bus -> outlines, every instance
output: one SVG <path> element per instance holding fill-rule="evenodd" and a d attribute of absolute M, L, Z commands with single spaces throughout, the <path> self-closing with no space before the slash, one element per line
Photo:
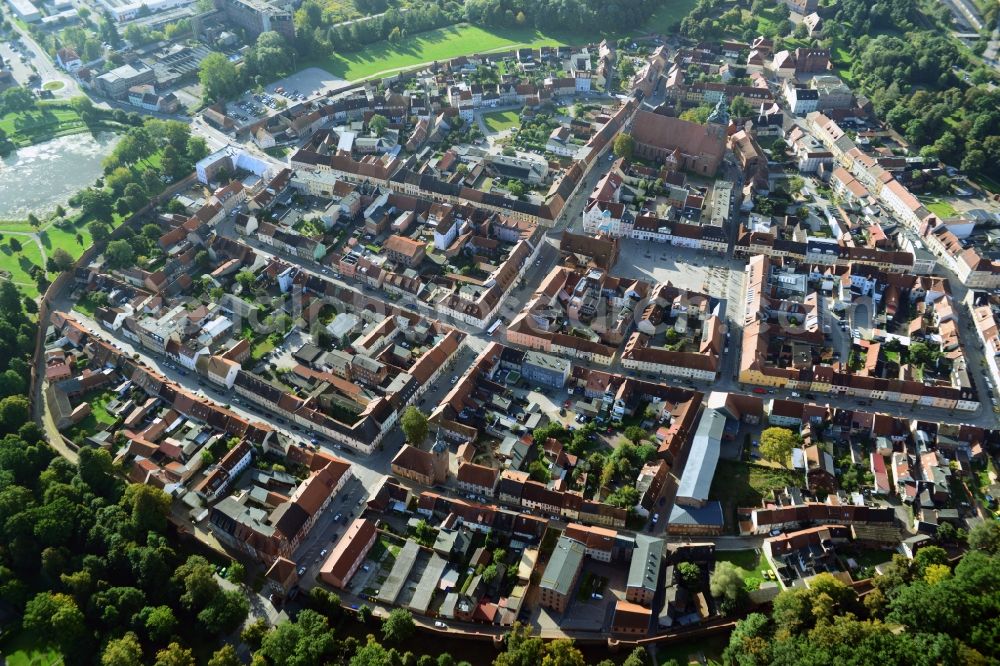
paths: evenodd
<path fill-rule="evenodd" d="M 502 323 L 502 319 L 497 319 L 487 330 L 487 335 L 491 336 L 495 335 L 496 331 L 498 330 Z"/>

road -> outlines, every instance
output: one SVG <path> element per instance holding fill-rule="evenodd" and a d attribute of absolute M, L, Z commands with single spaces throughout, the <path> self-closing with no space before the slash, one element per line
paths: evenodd
<path fill-rule="evenodd" d="M 22 85 L 30 87 L 28 79 L 34 69 L 41 78 L 41 84 L 56 81 L 62 82 L 63 86 L 52 93 L 58 98 L 70 98 L 82 94 L 78 84 L 72 77 L 58 68 L 41 47 L 33 38 L 28 31 L 24 30 L 14 21 L 8 19 L 8 24 L 12 26 L 19 35 L 24 47 L 19 50 L 17 55 L 13 54 L 8 43 L 4 43 L 0 48 L 0 53 L 10 65 L 14 78 Z M 20 54 L 27 56 L 27 63 L 22 63 L 20 59 Z"/>

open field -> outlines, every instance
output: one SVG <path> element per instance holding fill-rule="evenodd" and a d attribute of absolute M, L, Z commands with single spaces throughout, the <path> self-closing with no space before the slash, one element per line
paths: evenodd
<path fill-rule="evenodd" d="M 645 24 L 634 32 L 638 34 L 656 33 L 665 34 L 673 31 L 678 27 L 681 20 L 694 8 L 697 0 L 667 0 L 662 6 L 653 13 Z"/>
<path fill-rule="evenodd" d="M 81 225 L 77 228 L 71 228 L 63 229 L 53 226 L 39 233 L 39 239 L 49 255 L 57 248 L 61 248 L 67 251 L 74 259 L 78 258 L 91 243 L 91 235 L 86 226 Z M 76 236 L 78 232 L 82 242 L 77 243 Z"/>
<path fill-rule="evenodd" d="M 932 213 L 940 218 L 944 219 L 953 217 L 957 215 L 956 209 L 949 203 L 939 199 L 923 201 L 925 207 Z"/>
<path fill-rule="evenodd" d="M 356 53 L 338 54 L 304 64 L 321 67 L 334 75 L 351 81 L 370 77 L 383 72 L 387 73 L 429 62 L 444 60 L 468 54 L 524 47 L 556 46 L 565 43 L 558 39 L 544 35 L 532 29 L 512 29 L 488 31 L 478 27 L 464 24 L 433 30 L 408 37 L 396 45 L 384 41 L 373 44 Z"/>
<path fill-rule="evenodd" d="M 4 279 L 9 274 L 10 278 L 21 290 L 27 296 L 35 298 L 38 294 L 36 283 L 27 272 L 31 264 L 42 266 L 42 260 L 40 252 L 35 242 L 26 236 L 19 236 L 18 240 L 23 248 L 20 252 L 13 252 L 6 240 L 0 245 L 0 271 L 5 272 Z"/>
<path fill-rule="evenodd" d="M 757 590 L 766 579 L 763 572 L 772 571 L 771 566 L 761 553 L 755 550 L 744 550 L 742 551 L 720 551 L 716 553 L 716 562 L 727 561 L 737 566 L 742 574 L 747 591 Z"/>
<path fill-rule="evenodd" d="M 38 642 L 25 632 L 21 632 L 6 640 L 0 646 L 0 657 L 7 666 L 57 666 L 63 664 L 63 660 L 59 652 L 53 649 L 38 647 Z"/>
<path fill-rule="evenodd" d="M 781 488 L 787 485 L 800 485 L 803 481 L 802 474 L 789 470 L 720 459 L 710 493 L 712 498 L 729 500 L 737 506 L 758 506 L 764 497 L 772 490 Z"/>
<path fill-rule="evenodd" d="M 531 28 L 496 28 L 488 29 L 466 24 L 460 24 L 411 35 L 395 45 L 383 40 L 354 53 L 334 53 L 327 57 L 314 59 L 302 65 L 319 67 L 338 77 L 353 81 L 433 62 L 465 55 L 525 47 L 555 46 L 569 44 L 583 44 L 622 36 L 603 32 L 598 29 L 589 34 L 559 34 L 543 33 Z M 641 35 L 672 32 L 694 7 L 696 0 L 668 0 L 648 20 L 630 34 Z"/>
<path fill-rule="evenodd" d="M 517 111 L 507 110 L 509 111 L 501 111 L 491 112 L 483 114 L 483 121 L 490 130 L 494 132 L 499 132 L 518 125 L 520 121 L 519 115 Z"/>
<path fill-rule="evenodd" d="M 721 663 L 722 653 L 728 643 L 728 637 L 724 635 L 712 636 L 699 639 L 690 639 L 685 641 L 667 642 L 657 645 L 656 654 L 656 663 L 662 665 L 675 659 L 677 663 L 685 665 L 693 664 L 714 666 Z"/>
<path fill-rule="evenodd" d="M 38 109 L 19 113 L 9 113 L 0 117 L 0 128 L 17 147 L 23 147 L 60 136 L 88 131 L 88 127 L 74 110 L 64 104 L 41 104 Z"/>

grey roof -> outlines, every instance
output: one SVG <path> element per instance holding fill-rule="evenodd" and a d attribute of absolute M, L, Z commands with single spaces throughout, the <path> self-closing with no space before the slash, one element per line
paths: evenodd
<path fill-rule="evenodd" d="M 420 548 L 416 542 L 408 540 L 398 554 L 388 577 L 382 585 L 377 599 L 383 603 L 394 604 L 402 589 L 416 561 Z"/>
<path fill-rule="evenodd" d="M 540 587 L 550 589 L 564 596 L 569 594 L 582 564 L 585 553 L 585 547 L 582 543 L 562 535 L 558 541 L 540 582 Z"/>
<path fill-rule="evenodd" d="M 706 409 L 703 413 L 693 439 L 676 495 L 679 498 L 690 498 L 699 502 L 707 501 L 711 485 L 719 459 L 721 443 L 726 423 L 726 415 L 715 409 Z"/>
<path fill-rule="evenodd" d="M 408 606 L 411 611 L 421 614 L 426 614 L 431 603 L 435 591 L 447 565 L 446 561 L 434 552 L 431 557 L 418 583 L 417 588 Z"/>
<path fill-rule="evenodd" d="M 702 507 L 692 507 L 675 504 L 671 511 L 668 521 L 671 525 L 723 526 L 724 522 L 722 507 L 719 502 L 713 501 Z"/>
<path fill-rule="evenodd" d="M 656 592 L 664 549 L 664 541 L 658 538 L 637 534 L 635 539 L 636 545 L 632 558 L 628 575 L 627 586 L 631 588 L 641 588 Z"/>

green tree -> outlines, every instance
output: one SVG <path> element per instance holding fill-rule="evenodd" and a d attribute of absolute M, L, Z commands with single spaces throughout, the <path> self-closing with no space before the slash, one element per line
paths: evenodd
<path fill-rule="evenodd" d="M 917 551 L 914 556 L 912 565 L 914 572 L 917 577 L 924 577 L 928 567 L 932 565 L 947 565 L 948 559 L 947 551 L 937 546 L 925 546 Z"/>
<path fill-rule="evenodd" d="M 139 616 L 148 636 L 153 643 L 161 643 L 169 638 L 173 633 L 177 625 L 177 621 L 173 611 L 168 605 L 161 605 L 153 607 L 149 606 L 142 609 Z"/>
<path fill-rule="evenodd" d="M 133 182 L 127 185 L 124 190 L 124 198 L 130 210 L 134 212 L 139 210 L 145 205 L 148 200 L 147 196 L 141 185 Z"/>
<path fill-rule="evenodd" d="M 792 450 L 799 444 L 799 438 L 794 432 L 786 428 L 778 427 L 769 427 L 761 433 L 759 441 L 760 454 L 764 459 L 784 465 L 788 464 Z"/>
<path fill-rule="evenodd" d="M 374 135 L 379 137 L 383 135 L 388 125 L 388 119 L 384 116 L 380 114 L 374 114 L 369 121 L 369 129 Z"/>
<path fill-rule="evenodd" d="M 154 666 L 195 666 L 196 662 L 192 651 L 176 642 L 172 642 L 166 648 L 159 650 L 156 654 L 156 658 Z"/>
<path fill-rule="evenodd" d="M 120 239 L 108 243 L 104 253 L 110 268 L 119 269 L 132 266 L 134 262 L 134 253 L 132 245 L 128 240 Z"/>
<path fill-rule="evenodd" d="M 677 567 L 677 572 L 681 580 L 687 587 L 692 588 L 698 585 L 701 579 L 701 570 L 699 566 L 691 562 L 681 562 Z"/>
<path fill-rule="evenodd" d="M 101 661 L 102 666 L 132 666 L 142 663 L 142 647 L 136 635 L 132 632 L 127 632 L 123 637 L 109 641 L 102 654 Z"/>
<path fill-rule="evenodd" d="M 538 666 L 544 657 L 545 645 L 541 638 L 532 635 L 531 627 L 515 622 L 506 638 L 506 649 L 494 659 L 493 666 Z"/>
<path fill-rule="evenodd" d="M 86 629 L 84 616 L 73 597 L 64 594 L 45 591 L 36 595 L 27 603 L 22 620 L 22 626 L 28 632 L 47 640 L 51 640 L 58 645 L 64 654 L 70 654 L 75 649 L 82 647 L 86 641 Z"/>
<path fill-rule="evenodd" d="M 227 99 L 238 92 L 240 85 L 239 75 L 234 64 L 222 53 L 212 52 L 203 59 L 199 67 L 199 81 L 203 87 L 205 100 L 217 102 Z"/>
<path fill-rule="evenodd" d="M 408 442 L 418 446 L 423 443 L 428 434 L 428 426 L 427 417 L 415 406 L 410 405 L 404 412 L 400 420 L 401 427 L 406 437 Z"/>
<path fill-rule="evenodd" d="M 59 247 L 54 250 L 51 256 L 54 265 L 57 271 L 61 272 L 66 271 L 72 268 L 75 262 L 72 256 L 63 248 Z"/>
<path fill-rule="evenodd" d="M 166 520 L 170 511 L 171 501 L 170 496 L 161 490 L 152 486 L 134 484 L 127 486 L 121 505 L 129 511 L 133 527 L 140 533 L 151 531 L 162 532 L 166 526 Z"/>
<path fill-rule="evenodd" d="M 246 618 L 249 612 L 249 601 L 246 595 L 240 590 L 226 590 L 216 595 L 214 599 L 197 614 L 197 618 L 201 625 L 211 633 L 218 634 L 227 633 L 236 629 Z"/>
<path fill-rule="evenodd" d="M 624 436 L 632 442 L 637 444 L 648 437 L 648 433 L 642 428 L 638 426 L 628 426 L 624 431 Z"/>
<path fill-rule="evenodd" d="M 636 647 L 622 663 L 622 666 L 646 666 L 649 662 L 648 656 L 646 650 L 641 647 Z"/>
<path fill-rule="evenodd" d="M 706 124 L 708 118 L 712 111 L 712 108 L 707 105 L 703 104 L 687 110 L 681 113 L 679 117 L 680 119 L 701 124 Z"/>
<path fill-rule="evenodd" d="M 753 109 L 743 96 L 735 96 L 731 102 L 729 110 L 732 117 L 741 119 L 751 117 L 753 114 Z"/>
<path fill-rule="evenodd" d="M 260 34 L 247 56 L 246 63 L 252 76 L 265 75 L 271 79 L 283 76 L 291 71 L 293 62 L 293 50 L 282 35 L 274 31 L 267 31 Z"/>
<path fill-rule="evenodd" d="M 585 666 L 586 662 L 580 650 L 576 648 L 572 639 L 557 639 L 550 642 L 546 645 L 545 655 L 542 660 L 542 666 Z"/>
<path fill-rule="evenodd" d="M 631 508 L 636 506 L 639 502 L 640 497 L 638 491 L 634 486 L 628 485 L 623 485 L 605 498 L 607 504 L 621 508 Z"/>
<path fill-rule="evenodd" d="M 969 532 L 968 539 L 969 547 L 974 550 L 982 551 L 989 554 L 995 555 L 1000 554 L 1000 522 L 989 520 L 978 524 Z"/>
<path fill-rule="evenodd" d="M 752 613 L 740 621 L 730 635 L 729 641 L 723 655 L 724 663 L 742 666 L 763 666 L 770 663 L 771 625 L 769 618 L 761 613 Z"/>
<path fill-rule="evenodd" d="M 711 594 L 715 597 L 736 601 L 745 593 L 745 588 L 742 573 L 732 562 L 721 561 L 716 563 L 709 579 L 709 586 Z"/>
<path fill-rule="evenodd" d="M 227 580 L 233 584 L 240 585 L 246 581 L 246 568 L 239 562 L 234 562 L 229 565 L 226 575 Z"/>
<path fill-rule="evenodd" d="M 630 133 L 620 132 L 615 138 L 613 144 L 613 154 L 620 158 L 631 159 L 634 151 L 634 139 Z"/>
<path fill-rule="evenodd" d="M 351 658 L 349 662 L 349 666 L 393 666 L 393 657 L 384 647 L 375 640 L 374 636 L 369 635 L 366 644 L 359 649 Z"/>
<path fill-rule="evenodd" d="M 242 663 L 234 647 L 230 644 L 226 644 L 216 650 L 207 663 L 207 666 L 242 666 Z"/>
<path fill-rule="evenodd" d="M 395 608 L 389 614 L 382 623 L 382 633 L 385 641 L 398 643 L 407 640 L 415 632 L 415 626 L 412 615 L 408 610 L 401 608 Z"/>
<path fill-rule="evenodd" d="M 4 397 L 0 402 L 0 432 L 5 433 L 15 433 L 23 424 L 27 423 L 30 417 L 30 406 L 26 397 L 19 395 Z"/>
<path fill-rule="evenodd" d="M 551 474 L 545 461 L 541 457 L 531 462 L 528 467 L 528 472 L 531 479 L 542 483 L 546 483 L 551 480 Z"/>

